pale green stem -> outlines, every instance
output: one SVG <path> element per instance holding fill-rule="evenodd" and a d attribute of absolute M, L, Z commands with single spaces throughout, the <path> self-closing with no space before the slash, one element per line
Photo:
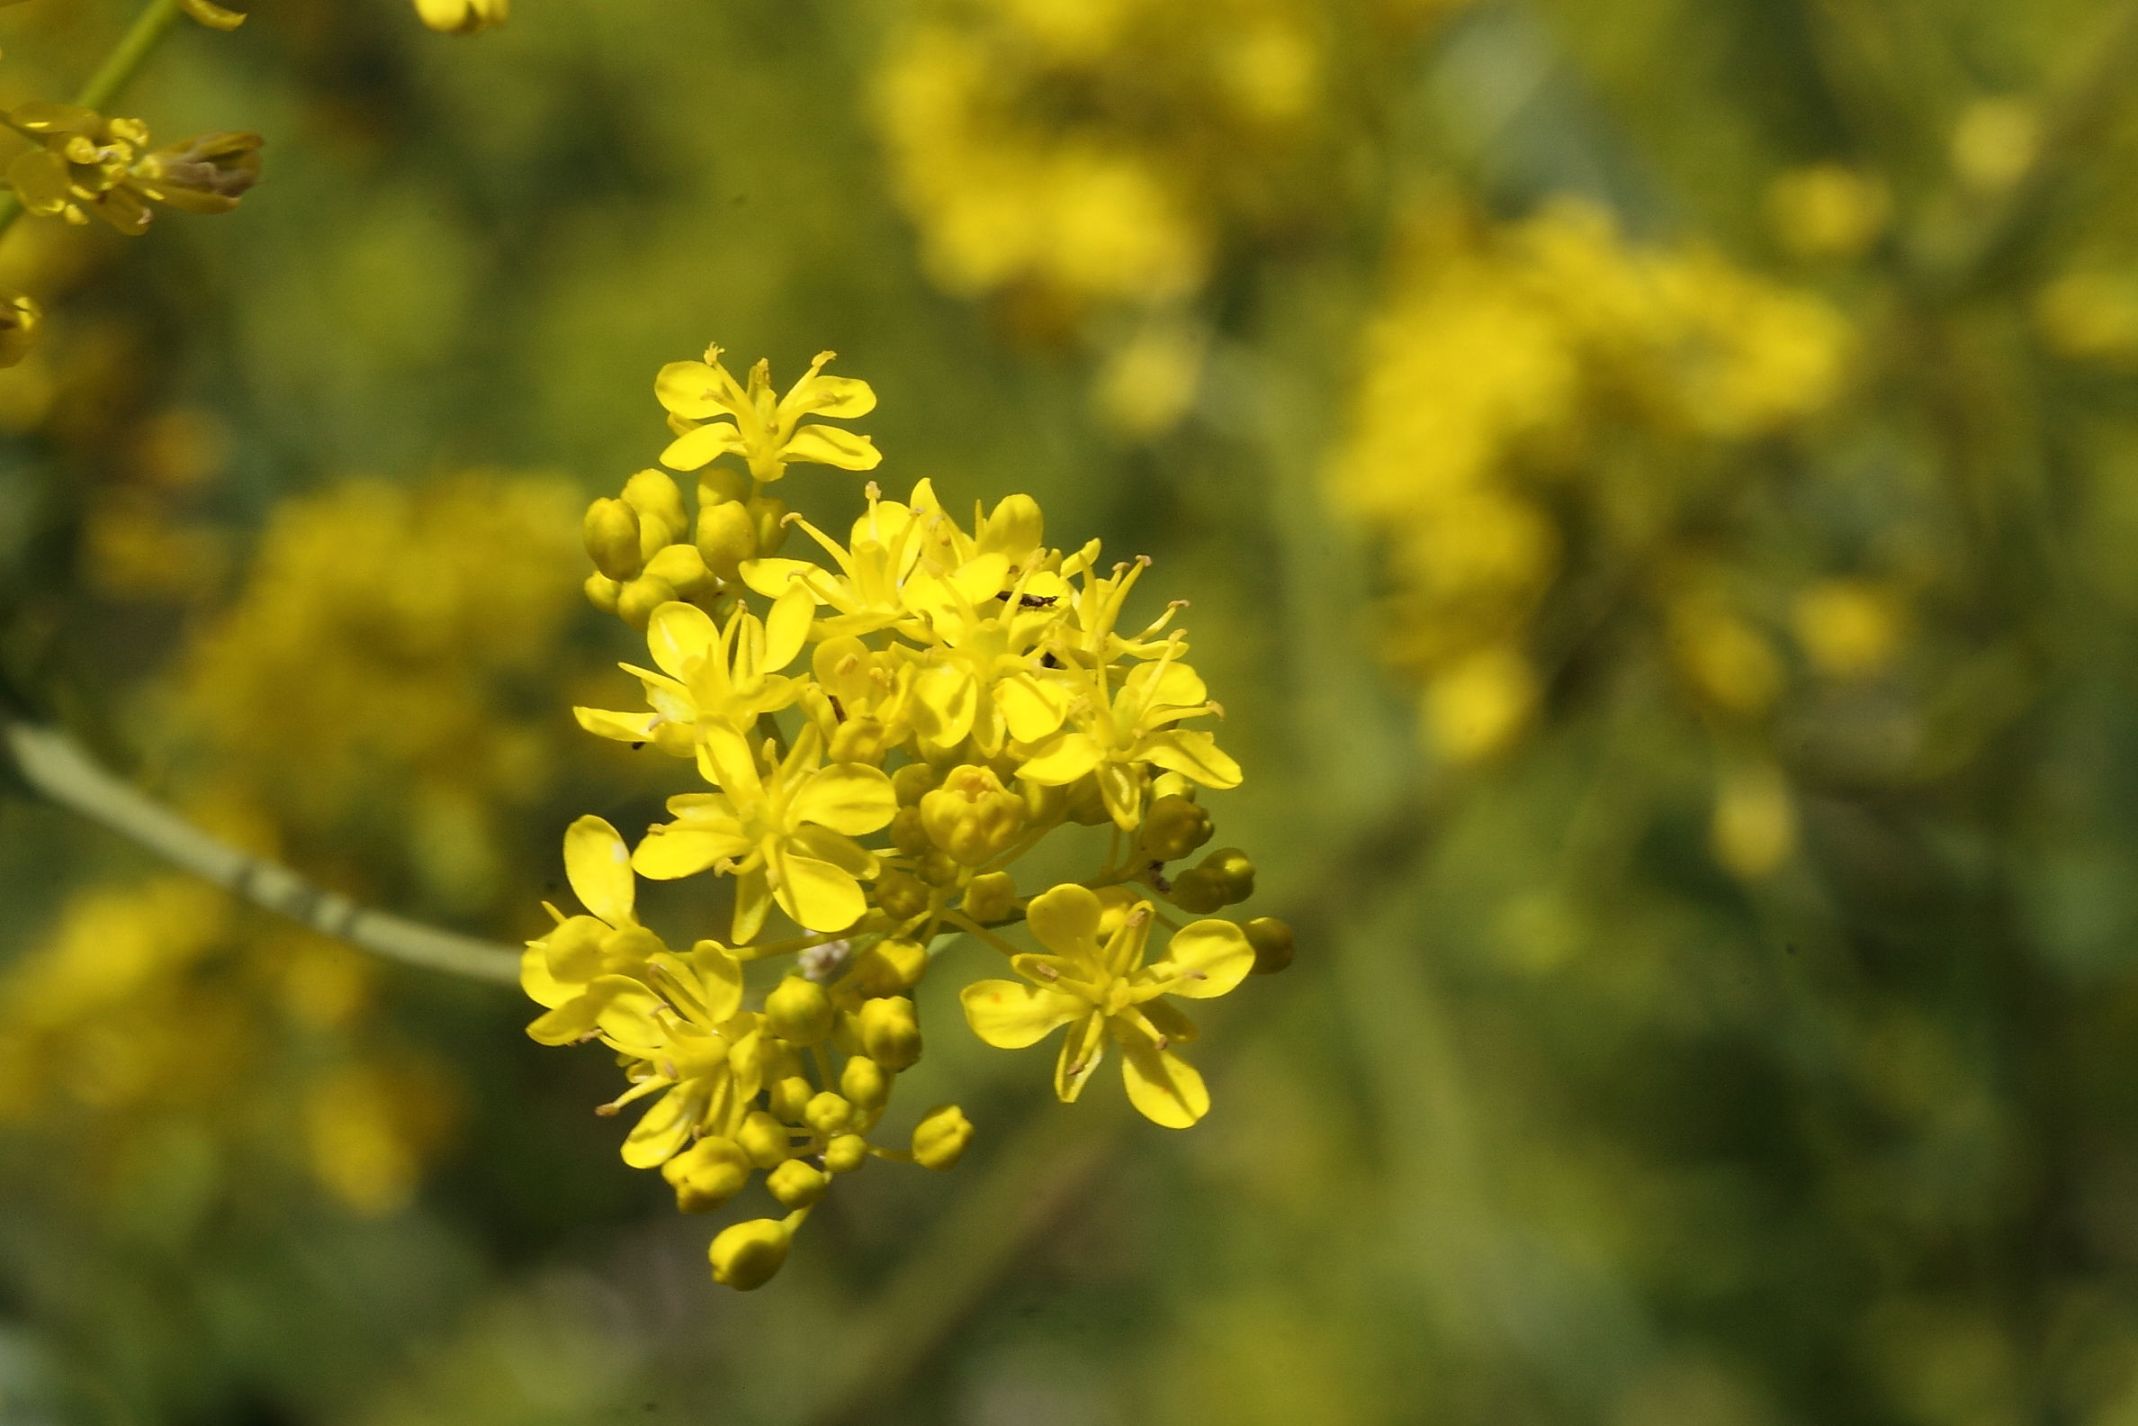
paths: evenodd
<path fill-rule="evenodd" d="M 515 948 L 454 933 L 367 908 L 312 884 L 287 868 L 219 841 L 101 767 L 67 733 L 0 714 L 0 762 L 11 763 L 28 787 L 46 800 L 116 832 L 170 864 L 298 924 L 381 957 L 430 970 L 496 984 L 517 985 L 519 956 Z"/>
<path fill-rule="evenodd" d="M 76 96 L 73 103 L 100 112 L 123 92 L 182 13 L 180 0 L 151 0 Z M 19 196 L 10 187 L 0 194 L 0 235 L 24 212 Z"/>

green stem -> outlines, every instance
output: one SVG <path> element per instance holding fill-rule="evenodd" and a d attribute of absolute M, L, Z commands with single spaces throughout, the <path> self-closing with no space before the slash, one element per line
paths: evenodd
<path fill-rule="evenodd" d="M 28 788 L 48 801 L 113 830 L 176 867 L 203 878 L 268 911 L 379 956 L 431 970 L 501 985 L 517 985 L 519 956 L 515 949 L 360 907 L 347 898 L 314 885 L 288 869 L 217 840 L 99 766 L 70 736 L 53 728 L 0 715 L 0 765 L 11 764 Z"/>
<path fill-rule="evenodd" d="M 100 112 L 123 92 L 182 13 L 180 0 L 151 0 L 75 97 L 74 104 Z M 24 211 L 20 199 L 12 187 L 0 193 L 0 235 L 4 233 Z"/>

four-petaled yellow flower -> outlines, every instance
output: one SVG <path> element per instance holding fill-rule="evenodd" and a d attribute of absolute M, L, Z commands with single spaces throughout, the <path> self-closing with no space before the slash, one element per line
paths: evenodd
<path fill-rule="evenodd" d="M 588 992 L 601 977 L 636 974 L 667 947 L 656 934 L 636 922 L 635 889 L 628 848 L 613 826 L 597 816 L 582 816 L 569 826 L 564 845 L 567 878 L 587 914 L 565 917 L 552 906 L 544 906 L 557 924 L 547 936 L 531 942 L 522 957 L 521 983 L 528 996 L 549 1010 L 528 1027 L 529 1036 L 544 1044 L 566 1044 L 591 1034 L 598 1006 Z"/>
<path fill-rule="evenodd" d="M 718 866 L 736 879 L 733 938 L 744 943 L 759 933 L 773 900 L 798 924 L 815 931 L 837 932 L 851 927 L 868 909 L 859 880 L 876 875 L 877 858 L 852 839 L 884 828 L 897 809 L 890 778 L 878 768 L 855 764 L 820 765 L 823 740 L 810 724 L 784 758 L 761 763 L 745 738 L 725 728 L 707 728 L 701 745 L 721 792 L 678 795 L 667 804 L 677 821 L 651 828 L 632 859 L 637 872 L 652 879 L 675 879 Z"/>
<path fill-rule="evenodd" d="M 882 459 L 870 438 L 819 423 L 799 424 L 810 415 L 843 420 L 865 415 L 875 407 L 875 394 L 863 380 L 821 375 L 822 369 L 836 355 L 828 350 L 815 356 L 806 374 L 782 397 L 771 389 L 768 362 L 760 360 L 751 370 L 745 388 L 719 363 L 720 348 L 710 347 L 703 361 L 670 363 L 657 376 L 656 393 L 677 436 L 661 456 L 662 464 L 681 472 L 697 471 L 723 454 L 742 455 L 754 480 L 765 484 L 781 479 L 789 462 L 816 463 L 854 471 L 872 470 Z"/>
<path fill-rule="evenodd" d="M 658 955 L 648 968 L 652 986 L 636 978 L 605 977 L 595 982 L 588 998 L 597 1003 L 596 1025 L 601 1042 L 636 1062 L 630 1073 L 634 1086 L 607 1108 L 610 1112 L 636 1100 L 657 1096 L 625 1140 L 621 1155 L 631 1167 L 651 1168 L 670 1158 L 695 1136 L 733 1134 L 762 1086 L 760 1015 L 740 1010 L 742 989 L 739 965 L 725 949 L 705 942 L 688 956 Z"/>
<path fill-rule="evenodd" d="M 1254 953 L 1244 933 L 1232 922 L 1212 919 L 1193 922 L 1172 935 L 1165 958 L 1147 965 L 1143 963 L 1155 913 L 1150 902 L 1139 902 L 1123 911 L 1110 935 L 1104 933 L 1105 905 L 1091 889 L 1073 884 L 1058 886 L 1031 901 L 1026 918 L 1034 937 L 1053 954 L 1015 955 L 1011 965 L 1030 982 L 986 979 L 966 987 L 960 997 L 972 1030 L 989 1045 L 1009 1049 L 1028 1047 L 1063 1025 L 1071 1026 L 1057 1061 L 1055 1087 L 1062 1102 L 1073 1102 L 1103 1057 L 1109 1039 L 1122 1050 L 1124 1079 L 1129 1099 L 1144 1116 L 1165 1127 L 1182 1128 L 1196 1123 L 1209 1109 L 1209 1096 L 1201 1076 L 1170 1047 L 1195 1037 L 1195 1026 L 1160 997 L 1215 998 L 1234 989 L 1254 966 Z"/>
<path fill-rule="evenodd" d="M 1065 786 L 1095 773 L 1106 808 L 1118 826 L 1132 831 L 1142 817 L 1145 791 L 1143 766 L 1162 768 L 1207 788 L 1230 789 L 1242 780 L 1237 762 L 1217 746 L 1211 733 L 1170 726 L 1184 719 L 1216 711 L 1201 678 L 1185 665 L 1168 658 L 1133 666 L 1110 702 L 1106 695 L 1103 669 L 1095 678 L 1092 692 L 1078 711 L 1075 728 L 1059 733 L 1038 746 L 1018 770 L 1019 777 L 1040 785 Z"/>

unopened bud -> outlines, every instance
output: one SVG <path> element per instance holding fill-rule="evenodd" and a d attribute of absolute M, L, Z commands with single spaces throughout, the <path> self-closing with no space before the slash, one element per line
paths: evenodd
<path fill-rule="evenodd" d="M 789 1159 L 767 1176 L 766 1188 L 778 1202 L 791 1209 L 810 1206 L 822 1197 L 829 1181 L 824 1171 L 799 1159 Z"/>
<path fill-rule="evenodd" d="M 674 587 L 659 579 L 643 575 L 622 585 L 618 597 L 616 612 L 631 628 L 641 631 L 646 629 L 653 613 L 659 606 L 677 598 Z"/>
<path fill-rule="evenodd" d="M 961 906 L 967 916 L 984 924 L 1007 920 L 1015 910 L 1017 897 L 1014 879 L 1009 873 L 1001 871 L 974 876 L 968 884 Z"/>
<path fill-rule="evenodd" d="M 888 1098 L 890 1089 L 889 1079 L 883 1068 L 865 1055 L 858 1055 L 848 1059 L 841 1072 L 840 1087 L 844 1099 L 865 1112 L 881 1108 Z"/>
<path fill-rule="evenodd" d="M 734 1141 L 721 1137 L 706 1137 L 665 1162 L 661 1169 L 663 1177 L 675 1189 L 679 1210 L 691 1213 L 709 1211 L 729 1199 L 746 1185 L 753 1167 L 749 1158 Z"/>
<path fill-rule="evenodd" d="M 710 571 L 725 581 L 737 579 L 740 564 L 758 556 L 758 543 L 753 523 L 745 507 L 736 501 L 702 507 L 698 519 L 695 545 Z"/>
<path fill-rule="evenodd" d="M 596 500 L 589 506 L 583 521 L 583 536 L 586 549 L 600 573 L 617 582 L 627 581 L 637 576 L 642 570 L 640 524 L 638 513 L 622 499 L 605 497 Z"/>
<path fill-rule="evenodd" d="M 622 499 L 638 513 L 644 522 L 657 523 L 661 528 L 660 545 L 668 545 L 682 540 L 689 528 L 689 521 L 680 490 L 673 478 L 662 470 L 647 468 L 629 477 L 623 489 Z"/>
<path fill-rule="evenodd" d="M 1208 811 L 1189 799 L 1174 794 L 1156 798 L 1147 811 L 1138 839 L 1139 848 L 1150 861 L 1169 862 L 1184 857 L 1208 841 L 1213 831 L 1213 822 Z"/>
<path fill-rule="evenodd" d="M 830 1032 L 834 1017 L 834 1010 L 829 996 L 821 985 L 799 975 L 787 975 L 767 996 L 764 1008 L 765 1017 L 773 1032 L 793 1045 L 805 1047 L 817 1044 Z"/>
<path fill-rule="evenodd" d="M 1294 934 L 1288 923 L 1275 917 L 1257 917 L 1245 923 L 1243 930 L 1254 953 L 1255 960 L 1253 974 L 1273 974 L 1286 969 L 1292 962 L 1294 954 Z"/>
<path fill-rule="evenodd" d="M 933 1170 L 947 1170 L 955 1166 L 970 1143 L 975 1128 L 957 1105 L 944 1105 L 931 1110 L 915 1127 L 910 1147 L 917 1164 Z"/>
<path fill-rule="evenodd" d="M 788 1128 L 771 1114 L 761 1110 L 749 1112 L 735 1137 L 737 1143 L 758 1168 L 770 1169 L 789 1158 L 790 1141 Z"/>
<path fill-rule="evenodd" d="M 913 1002 L 902 996 L 865 1000 L 858 1013 L 858 1026 L 861 1042 L 869 1057 L 894 1073 L 902 1071 L 918 1061 L 922 1052 L 922 1038 Z"/>
<path fill-rule="evenodd" d="M 864 1166 L 868 1157 L 868 1142 L 860 1134 L 839 1134 L 831 1139 L 823 1154 L 825 1168 L 832 1174 L 842 1174 L 854 1171 Z"/>
<path fill-rule="evenodd" d="M 793 1232 L 784 1220 L 755 1219 L 735 1224 L 722 1231 L 710 1244 L 709 1257 L 715 1282 L 742 1291 L 750 1291 L 762 1286 L 778 1273 L 788 1257 Z"/>

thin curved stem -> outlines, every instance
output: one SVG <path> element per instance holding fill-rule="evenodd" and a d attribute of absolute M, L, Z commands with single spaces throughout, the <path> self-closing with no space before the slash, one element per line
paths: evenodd
<path fill-rule="evenodd" d="M 180 0 L 151 0 L 124 34 L 73 100 L 79 106 L 100 111 L 123 92 L 182 14 Z M 24 211 L 19 196 L 11 187 L 0 192 L 0 235 L 4 233 Z"/>
<path fill-rule="evenodd" d="M 519 956 L 515 949 L 358 906 L 346 897 L 318 887 L 289 869 L 231 846 L 211 836 L 100 766 L 72 737 L 56 729 L 0 714 L 0 752 L 34 794 L 116 832 L 180 869 L 203 878 L 270 912 L 379 956 L 429 970 L 500 985 L 517 985 Z"/>

